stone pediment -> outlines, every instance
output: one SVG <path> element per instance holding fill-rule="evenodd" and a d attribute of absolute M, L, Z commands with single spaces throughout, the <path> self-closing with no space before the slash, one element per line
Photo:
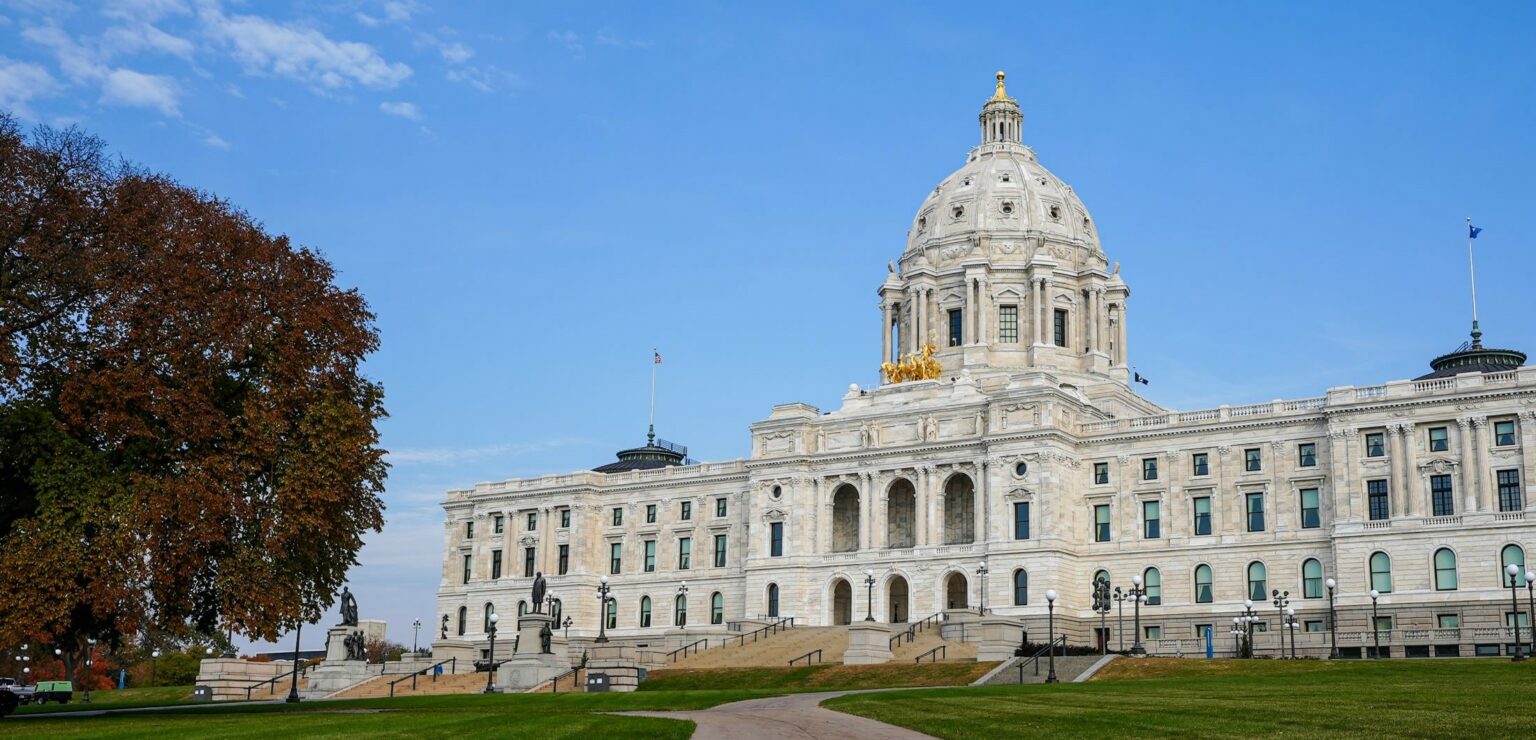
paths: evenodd
<path fill-rule="evenodd" d="M 762 519 L 766 522 L 780 522 L 785 520 L 788 515 L 783 509 L 773 508 L 764 512 Z"/>
<path fill-rule="evenodd" d="M 1441 457 L 1421 461 L 1417 466 L 1422 473 L 1447 473 L 1452 472 L 1459 467 L 1459 463 L 1453 459 Z"/>

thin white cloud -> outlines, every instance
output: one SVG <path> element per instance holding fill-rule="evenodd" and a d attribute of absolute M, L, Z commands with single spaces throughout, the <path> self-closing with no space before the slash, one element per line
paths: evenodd
<path fill-rule="evenodd" d="M 166 116 L 176 117 L 180 116 L 177 88 L 174 80 L 166 76 L 147 74 L 127 69 L 120 68 L 109 71 L 102 82 L 100 103 L 157 109 Z"/>
<path fill-rule="evenodd" d="M 556 31 L 550 30 L 547 35 L 548 39 L 553 42 L 561 45 L 575 57 L 579 59 L 584 57 L 584 46 L 579 35 L 572 31 Z"/>
<path fill-rule="evenodd" d="M 74 39 L 57 26 L 45 25 L 25 28 L 21 34 L 25 40 L 45 47 L 52 51 L 64 76 L 77 83 L 103 78 L 107 71 L 96 55 L 88 48 Z"/>
<path fill-rule="evenodd" d="M 474 56 L 474 51 L 464 44 L 457 42 L 453 42 L 440 45 L 438 49 L 444 60 L 452 64 L 461 64 L 466 62 Z"/>
<path fill-rule="evenodd" d="M 366 27 L 373 28 L 379 26 L 384 20 L 374 17 L 362 12 L 356 12 L 354 15 L 355 19 L 362 25 Z"/>
<path fill-rule="evenodd" d="M 196 49 L 191 41 L 168 33 L 148 23 L 136 23 L 131 25 L 112 27 L 103 32 L 100 39 L 100 46 L 103 55 L 108 57 L 127 54 L 150 52 L 165 54 L 183 59 L 190 59 Z"/>
<path fill-rule="evenodd" d="M 409 23 L 412 19 L 413 15 L 421 11 L 422 6 L 413 0 L 388 0 L 383 5 L 384 20 L 391 23 L 400 24 Z"/>
<path fill-rule="evenodd" d="M 451 69 L 445 74 L 448 80 L 467 85 L 481 92 L 493 92 L 497 90 L 520 86 L 523 79 L 515 73 L 497 68 L 493 65 L 482 66 L 468 65 Z"/>
<path fill-rule="evenodd" d="M 391 90 L 413 74 L 411 68 L 403 63 L 387 62 L 373 46 L 361 42 L 333 40 L 316 29 L 277 22 L 253 15 L 225 15 L 217 6 L 205 5 L 200 12 L 206 32 L 227 46 L 235 60 L 240 63 L 248 74 L 268 74 L 298 80 L 320 91 L 336 91 L 356 85 Z"/>
<path fill-rule="evenodd" d="M 108 17 L 125 20 L 150 23 L 170 15 L 185 15 L 190 13 L 190 8 L 184 0 L 107 0 L 102 9 L 102 14 Z"/>
<path fill-rule="evenodd" d="M 423 116 L 419 109 L 415 104 L 407 102 L 384 102 L 379 105 L 380 110 L 386 114 L 399 117 L 418 122 L 422 120 Z"/>
<path fill-rule="evenodd" d="M 27 120 L 36 120 L 36 115 L 28 105 L 32 99 L 50 95 L 58 90 L 59 85 L 52 75 L 44 68 L 35 64 L 17 61 L 0 56 L 0 108 L 6 109 Z"/>
<path fill-rule="evenodd" d="M 646 39 L 626 39 L 610 31 L 603 30 L 596 33 L 595 41 L 598 45 L 624 49 L 635 49 L 648 50 L 654 47 L 653 41 Z"/>

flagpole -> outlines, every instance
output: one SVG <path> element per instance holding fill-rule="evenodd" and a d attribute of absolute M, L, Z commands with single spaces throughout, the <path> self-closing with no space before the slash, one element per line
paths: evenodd
<path fill-rule="evenodd" d="M 1469 216 L 1467 220 L 1467 238 L 1472 308 L 1472 336 L 1474 345 L 1480 344 L 1480 330 L 1478 324 L 1478 319 L 1475 274 L 1475 263 L 1473 255 L 1473 230 L 1472 221 Z"/>
<path fill-rule="evenodd" d="M 648 429 L 648 444 L 652 444 L 655 438 L 654 429 L 655 397 L 656 379 L 656 367 L 659 363 L 655 360 L 659 356 L 659 352 L 653 347 L 653 357 L 651 378 L 650 411 Z"/>

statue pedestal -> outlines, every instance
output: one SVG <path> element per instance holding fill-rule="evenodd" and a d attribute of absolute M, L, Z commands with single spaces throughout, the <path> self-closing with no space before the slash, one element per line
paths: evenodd
<path fill-rule="evenodd" d="M 345 642 L 349 635 L 361 631 L 358 627 L 338 625 L 329 629 L 327 633 L 325 663 L 347 661 L 347 652 Z"/>
<path fill-rule="evenodd" d="M 569 657 L 559 630 L 554 627 L 551 615 L 534 613 L 520 616 L 518 624 L 517 652 L 498 667 L 495 684 L 498 688 L 519 690 L 531 688 L 570 670 Z M 541 631 L 547 624 L 552 630 L 551 653 L 541 653 Z"/>
<path fill-rule="evenodd" d="M 849 643 L 842 662 L 847 665 L 872 664 L 889 662 L 892 657 L 889 643 L 891 635 L 890 625 L 879 622 L 860 621 L 848 625 Z"/>

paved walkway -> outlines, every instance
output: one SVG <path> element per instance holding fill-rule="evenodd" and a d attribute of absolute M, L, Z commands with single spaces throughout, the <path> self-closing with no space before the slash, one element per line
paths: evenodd
<path fill-rule="evenodd" d="M 618 714 L 692 720 L 698 725 L 691 740 L 801 740 L 809 738 L 820 740 L 919 740 L 930 736 L 870 719 L 823 708 L 818 703 L 829 698 L 865 691 L 839 691 L 835 692 L 804 693 L 729 703 L 698 711 L 644 712 L 623 712 Z"/>

